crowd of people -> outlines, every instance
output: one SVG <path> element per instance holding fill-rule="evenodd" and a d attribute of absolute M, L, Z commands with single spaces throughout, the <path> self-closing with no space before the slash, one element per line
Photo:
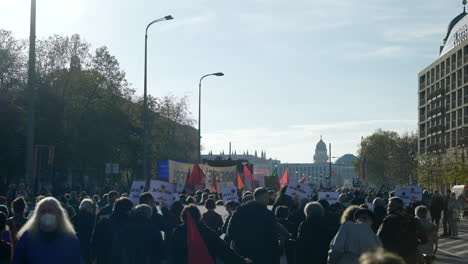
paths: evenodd
<path fill-rule="evenodd" d="M 406 207 L 404 201 L 393 193 L 368 189 L 339 188 L 339 202 L 331 204 L 326 200 L 318 200 L 316 194 L 310 199 L 297 200 L 286 194 L 286 186 L 279 191 L 259 187 L 254 191 L 239 191 L 239 202 L 231 201 L 223 202 L 220 194 L 201 190 L 191 194 L 184 192 L 170 206 L 157 203 L 150 192 L 141 193 L 138 204 L 134 204 L 125 193 L 121 194 L 116 190 L 101 194 L 73 191 L 58 195 L 45 194 L 34 197 L 23 190 L 0 197 L 0 263 L 31 264 L 80 263 L 93 264 L 142 264 L 159 263 L 178 264 L 211 263 L 304 264 L 308 263 L 341 264 L 379 264 L 383 263 L 414 264 L 430 262 L 434 257 L 437 247 L 439 225 L 442 217 L 443 235 L 457 239 L 459 215 L 463 203 L 449 192 L 444 196 L 437 192 L 424 191 L 422 201 L 413 201 Z M 216 210 L 223 206 L 228 214 L 224 217 Z"/>

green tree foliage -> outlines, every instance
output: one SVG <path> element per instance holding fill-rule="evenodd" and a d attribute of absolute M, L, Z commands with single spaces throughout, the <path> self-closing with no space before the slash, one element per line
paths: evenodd
<path fill-rule="evenodd" d="M 76 175 L 74 183 L 83 184 L 85 176 L 93 176 L 95 181 L 99 183 L 104 181 L 104 163 L 109 162 L 119 163 L 121 168 L 134 177 L 140 176 L 142 141 L 142 101 L 130 86 L 125 77 L 125 72 L 121 70 L 117 60 L 106 47 L 100 47 L 93 51 L 90 44 L 82 40 L 78 34 L 70 37 L 55 35 L 43 40 L 38 40 L 37 50 L 36 119 L 36 144 L 55 146 L 55 159 L 54 178 L 48 181 L 62 182 L 72 170 Z M 27 42 L 15 39 L 10 32 L 0 29 L 0 150 L 0 179 L 6 183 L 15 181 L 23 176 L 26 111 L 27 107 L 24 92 L 26 86 L 27 66 Z M 170 95 L 162 98 L 150 98 L 151 104 L 150 164 L 154 174 L 157 160 L 164 159 L 192 160 L 196 159 L 197 134 L 189 115 L 187 98 L 180 98 Z"/>
<path fill-rule="evenodd" d="M 363 156 L 366 161 L 366 170 L 368 183 L 378 186 L 387 185 L 408 184 L 415 176 L 415 169 L 417 165 L 415 158 L 417 151 L 417 138 L 415 134 L 406 134 L 400 135 L 393 131 L 385 131 L 380 129 L 371 135 L 363 139 L 358 150 L 359 159 L 355 164 L 356 170 L 360 170 L 360 161 Z"/>

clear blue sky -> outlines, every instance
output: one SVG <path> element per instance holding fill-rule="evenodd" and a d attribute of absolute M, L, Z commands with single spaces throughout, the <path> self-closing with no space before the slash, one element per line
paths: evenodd
<path fill-rule="evenodd" d="M 227 76 L 205 79 L 203 89 L 202 132 L 205 151 L 228 150 L 229 140 L 238 152 L 266 149 L 268 156 L 287 162 L 312 162 L 315 145 L 322 133 L 325 143 L 332 142 L 333 156 L 356 152 L 361 136 L 365 136 L 380 128 L 401 132 L 417 130 L 417 73 L 438 58 L 438 50 L 450 20 L 462 11 L 462 0 L 348 0 L 344 1 L 322 0 L 244 0 L 238 1 L 178 0 L 38 0 L 37 36 L 41 38 L 54 34 L 68 35 L 78 33 L 95 47 L 106 45 L 118 59 L 129 80 L 140 94 L 143 90 L 144 29 L 147 23 L 154 19 L 171 14 L 176 19 L 154 25 L 149 32 L 149 92 L 156 97 L 172 93 L 178 96 L 189 96 L 194 120 L 198 115 L 198 79 L 204 74 L 222 70 Z M 14 32 L 17 37 L 26 38 L 29 33 L 29 0 L 0 0 L 0 27 Z"/>

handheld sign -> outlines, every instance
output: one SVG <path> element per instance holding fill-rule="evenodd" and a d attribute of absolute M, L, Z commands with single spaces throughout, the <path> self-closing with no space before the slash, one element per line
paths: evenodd
<path fill-rule="evenodd" d="M 285 194 L 290 196 L 294 199 L 300 200 L 305 199 L 310 199 L 312 194 L 312 190 L 309 185 L 302 183 L 296 182 L 293 182 L 289 183 L 286 191 Z"/>
<path fill-rule="evenodd" d="M 420 186 L 408 186 L 407 189 L 408 194 L 409 192 L 409 197 L 410 201 L 422 201 L 422 187 Z"/>
<path fill-rule="evenodd" d="M 233 201 L 239 203 L 238 193 L 237 192 L 237 188 L 234 186 L 230 186 L 232 187 L 223 188 L 221 191 L 222 196 L 224 204 L 228 201 Z"/>
<path fill-rule="evenodd" d="M 154 198 L 155 201 L 162 205 L 170 206 L 174 201 L 174 186 L 172 183 L 161 181 L 156 180 L 152 180 L 150 183 L 150 190 L 149 190 L 152 194 Z"/>
<path fill-rule="evenodd" d="M 138 204 L 140 195 L 143 193 L 145 186 L 145 182 L 143 181 L 133 181 L 130 191 L 129 195 L 129 199 L 135 204 Z"/>
<path fill-rule="evenodd" d="M 395 191 L 395 196 L 396 196 L 400 197 L 403 201 L 405 206 L 409 206 L 410 202 L 410 197 L 409 193 L 407 189 L 399 189 Z"/>
<path fill-rule="evenodd" d="M 339 193 L 337 192 L 319 192 L 318 195 L 318 200 L 322 200 L 323 199 L 328 201 L 330 205 L 339 202 Z"/>

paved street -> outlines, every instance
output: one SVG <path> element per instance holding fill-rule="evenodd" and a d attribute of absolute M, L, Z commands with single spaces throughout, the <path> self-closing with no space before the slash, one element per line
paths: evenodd
<path fill-rule="evenodd" d="M 439 239 L 439 249 L 437 253 L 437 258 L 435 263 L 445 264 L 454 263 L 468 263 L 468 220 L 462 220 L 459 225 L 459 239 L 457 240 L 452 239 L 443 237 Z M 443 229 L 441 224 L 439 234 L 443 233 Z"/>

